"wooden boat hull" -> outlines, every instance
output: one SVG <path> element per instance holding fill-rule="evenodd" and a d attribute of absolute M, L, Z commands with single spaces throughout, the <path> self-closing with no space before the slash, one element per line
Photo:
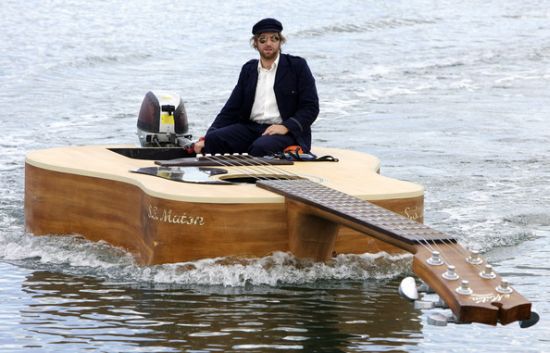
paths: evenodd
<path fill-rule="evenodd" d="M 38 151 L 27 156 L 25 174 L 25 211 L 26 229 L 35 235 L 58 234 L 78 234 L 93 241 L 104 241 L 130 251 L 142 265 L 171 263 L 226 256 L 249 257 L 262 257 L 276 251 L 290 251 L 286 208 L 284 198 L 251 185 L 207 186 L 188 185 L 158 178 L 130 173 L 131 168 L 152 165 L 153 161 L 132 159 L 109 151 L 106 147 L 87 146 Z M 379 165 L 374 157 L 359 153 L 340 150 L 321 150 L 343 158 L 341 162 L 327 166 L 338 170 L 323 176 L 316 170 L 322 163 L 309 163 L 299 171 L 329 185 L 339 183 L 335 174 L 349 176 L 350 170 L 355 170 L 355 175 L 368 185 L 345 186 L 357 191 L 357 196 L 412 219 L 423 222 L 423 188 L 417 185 L 383 177 L 378 174 Z M 341 226 L 333 245 L 333 253 L 402 252 L 396 247 Z M 392 192 L 387 192 L 387 188 L 393 188 Z"/>
<path fill-rule="evenodd" d="M 323 261 L 338 253 L 351 253 L 407 251 L 413 254 L 413 270 L 436 291 L 449 306 L 460 322 L 479 322 L 493 325 L 525 320 L 535 323 L 531 318 L 531 304 L 496 274 L 487 279 L 480 275 L 480 267 L 470 258 L 471 254 L 459 245 L 454 238 L 415 222 L 423 220 L 423 187 L 414 184 L 384 177 L 379 174 L 379 161 L 371 156 L 351 151 L 326 149 L 314 152 L 321 154 L 332 154 L 339 158 L 339 162 L 304 162 L 277 167 L 277 173 L 293 173 L 301 178 L 281 179 L 268 178 L 255 183 L 227 183 L 228 179 L 244 180 L 243 167 L 224 167 L 224 173 L 208 174 L 217 184 L 196 184 L 179 182 L 131 172 L 137 168 L 153 168 L 155 161 L 118 153 L 107 147 L 83 146 L 31 152 L 26 158 L 25 193 L 26 229 L 36 235 L 51 234 L 79 234 L 93 241 L 104 241 L 130 251 L 142 265 L 191 261 L 204 258 L 227 257 L 262 257 L 276 251 L 288 251 L 301 258 Z M 185 176 L 191 169 L 182 169 L 174 172 Z M 460 285 L 453 277 L 458 274 L 461 279 Z M 448 268 L 440 258 L 446 258 Z M 269 167 L 269 176 L 274 169 Z"/>

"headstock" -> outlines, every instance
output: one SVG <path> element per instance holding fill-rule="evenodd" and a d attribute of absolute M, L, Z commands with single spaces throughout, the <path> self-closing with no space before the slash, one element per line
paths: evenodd
<path fill-rule="evenodd" d="M 467 323 L 475 322 L 495 325 L 499 323 L 505 325 L 511 322 L 529 320 L 531 313 L 531 303 L 512 288 L 507 281 L 498 276 L 486 262 L 475 253 L 471 254 L 458 243 L 429 244 L 429 246 L 417 245 L 417 251 L 414 256 L 413 265 L 413 271 L 422 279 L 444 300 L 460 322 Z"/>

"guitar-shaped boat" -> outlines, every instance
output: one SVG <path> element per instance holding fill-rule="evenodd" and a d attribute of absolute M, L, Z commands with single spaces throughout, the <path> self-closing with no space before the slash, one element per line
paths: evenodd
<path fill-rule="evenodd" d="M 495 325 L 528 320 L 531 316 L 531 304 L 502 279 L 475 253 L 470 253 L 459 245 L 456 239 L 423 225 L 423 188 L 418 185 L 385 177 L 379 174 L 379 161 L 373 156 L 351 151 L 331 149 L 318 149 L 313 152 L 338 156 L 339 162 L 293 162 L 235 156 L 190 157 L 171 161 L 166 160 L 184 156 L 181 149 L 135 149 L 127 147 L 86 146 L 34 151 L 26 159 L 25 208 L 27 229 L 34 234 L 80 234 L 91 240 L 103 240 L 131 251 L 139 262 L 146 264 L 178 262 L 222 256 L 262 257 L 276 251 L 289 251 L 297 257 L 325 261 L 336 253 L 393 252 L 403 250 L 414 254 L 413 269 L 449 306 L 460 322 L 477 322 Z M 162 178 L 151 178 L 148 173 Z"/>

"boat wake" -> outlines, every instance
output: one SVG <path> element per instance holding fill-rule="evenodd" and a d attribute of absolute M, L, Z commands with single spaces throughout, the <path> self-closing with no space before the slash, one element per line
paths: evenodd
<path fill-rule="evenodd" d="M 389 279 L 410 271 L 412 258 L 409 254 L 393 255 L 385 253 L 353 255 L 339 255 L 326 263 L 322 263 L 297 259 L 291 253 L 277 252 L 262 258 L 238 258 L 228 257 L 197 260 L 197 261 L 149 266 L 141 266 L 136 263 L 131 255 L 122 249 L 114 247 L 104 242 L 91 242 L 76 236 L 44 236 L 36 237 L 29 234 L 18 235 L 0 237 L 0 257 L 3 261 L 27 268 L 45 270 L 80 276 L 91 276 L 117 282 L 134 283 L 141 285 L 210 285 L 232 287 L 244 287 L 252 285 L 263 285 L 274 286 L 290 284 L 304 284 L 322 280 L 346 280 Z"/>

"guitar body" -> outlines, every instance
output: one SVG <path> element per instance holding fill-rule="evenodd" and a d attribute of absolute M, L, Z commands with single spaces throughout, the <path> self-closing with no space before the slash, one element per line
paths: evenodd
<path fill-rule="evenodd" d="M 414 254 L 413 271 L 433 288 L 448 305 L 460 322 L 476 322 L 494 325 L 522 320 L 522 325 L 533 325 L 538 315 L 532 315 L 530 303 L 518 293 L 487 264 L 459 245 L 455 238 L 423 225 L 423 188 L 418 185 L 381 176 L 379 162 L 375 157 L 357 152 L 332 149 L 316 149 L 313 153 L 334 155 L 339 161 L 285 163 L 260 161 L 255 165 L 236 157 L 187 158 L 180 162 L 163 162 L 154 160 L 178 158 L 182 150 L 139 149 L 99 146 L 83 146 L 34 151 L 26 156 L 25 205 L 26 229 L 35 235 L 56 234 L 78 234 L 94 241 L 104 241 L 130 251 L 142 265 L 172 263 L 219 257 L 262 257 L 277 251 L 289 251 L 297 257 L 323 261 L 338 253 L 351 253 L 407 251 Z"/>
<path fill-rule="evenodd" d="M 93 241 L 104 241 L 130 251 L 140 263 L 145 265 L 189 261 L 205 258 L 233 256 L 242 257 L 263 257 L 275 251 L 291 251 L 285 198 L 249 183 L 234 183 L 229 181 L 246 175 L 280 171 L 283 176 L 291 173 L 371 202 L 419 222 L 423 221 L 423 186 L 385 177 L 378 173 L 380 166 L 378 159 L 367 154 L 344 150 L 320 148 L 313 151 L 319 155 L 329 154 L 338 158 L 339 162 L 297 162 L 292 165 L 279 165 L 268 168 L 220 167 L 225 172 L 208 176 L 213 184 L 174 181 L 131 172 L 141 168 L 156 168 L 155 159 L 162 159 L 160 154 L 147 155 L 147 150 L 136 149 L 134 153 L 118 153 L 125 148 L 118 146 L 85 146 L 48 149 L 31 152 L 26 158 L 25 191 L 26 229 L 35 235 L 60 234 L 77 234 Z M 327 248 L 320 257 L 324 259 L 338 253 L 397 252 L 403 251 L 390 244 L 365 235 L 342 225 L 332 241 L 318 237 L 319 246 Z M 300 250 L 300 256 L 320 259 L 317 248 Z M 174 150 L 166 153 L 171 158 L 175 158 Z"/>

